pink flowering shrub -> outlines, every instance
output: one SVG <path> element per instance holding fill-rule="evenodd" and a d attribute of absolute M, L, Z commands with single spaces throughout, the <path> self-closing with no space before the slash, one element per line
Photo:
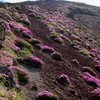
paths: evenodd
<path fill-rule="evenodd" d="M 95 90 L 91 91 L 91 93 L 95 98 L 95 100 L 99 100 L 100 98 L 100 88 L 96 88 L 98 89 L 93 89 Z"/>
<path fill-rule="evenodd" d="M 20 14 L 16 12 L 15 14 L 15 18 L 16 22 L 20 22 L 25 26 L 29 26 L 30 24 L 30 22 L 26 14 Z"/>
<path fill-rule="evenodd" d="M 26 14 L 22 14 L 20 19 L 20 23 L 21 22 L 26 25 L 29 26 L 30 24 L 30 22 Z"/>
<path fill-rule="evenodd" d="M 51 56 L 54 60 L 62 61 L 60 60 L 62 60 L 62 56 L 58 51 L 57 53 L 56 51 L 52 53 Z"/>
<path fill-rule="evenodd" d="M 96 77 L 91 75 L 87 72 L 85 72 L 79 75 L 87 82 L 87 83 L 91 85 L 100 86 L 100 80 L 96 78 Z"/>
<path fill-rule="evenodd" d="M 75 64 L 79 65 L 79 61 L 76 59 L 72 59 L 71 62 Z"/>
<path fill-rule="evenodd" d="M 14 15 L 16 19 L 19 19 L 20 18 L 20 14 L 17 12 L 15 12 Z"/>
<path fill-rule="evenodd" d="M 33 13 L 29 13 L 30 18 L 31 17 L 35 17 L 37 15 Z"/>
<path fill-rule="evenodd" d="M 47 91 L 45 91 L 38 93 L 36 96 L 36 100 L 59 100 L 59 97 L 56 95 Z"/>
<path fill-rule="evenodd" d="M 93 62 L 96 64 L 99 64 L 100 63 L 100 59 L 98 58 L 94 58 Z"/>
<path fill-rule="evenodd" d="M 74 40 L 79 40 L 79 37 L 78 36 L 73 34 L 74 35 L 70 35 L 70 38 Z"/>
<path fill-rule="evenodd" d="M 13 20 L 12 16 L 8 13 L 6 14 L 5 14 L 7 18 L 7 20 L 11 21 L 12 20 Z"/>
<path fill-rule="evenodd" d="M 34 11 L 31 9 L 28 10 L 29 13 L 33 13 Z"/>
<path fill-rule="evenodd" d="M 96 57 L 96 53 L 92 52 L 90 52 L 90 56 L 94 58 Z"/>
<path fill-rule="evenodd" d="M 93 70 L 92 68 L 86 66 L 84 67 L 83 68 L 83 72 L 87 72 L 94 76 L 96 76 L 96 74 Z"/>
<path fill-rule="evenodd" d="M 21 33 L 23 37 L 28 38 L 32 38 L 32 32 L 28 29 L 21 25 L 15 22 L 10 22 L 10 25 L 17 31 Z"/>
<path fill-rule="evenodd" d="M 57 81 L 64 85 L 68 85 L 71 84 L 70 80 L 67 75 L 63 74 L 59 76 L 57 80 L 59 80 Z"/>
<path fill-rule="evenodd" d="M 3 88 L 0 88 L 0 100 L 24 100 L 26 98 L 21 96 L 23 95 L 24 97 L 24 95 L 21 91 L 20 93 L 13 90 L 8 89 L 10 90 L 8 90 Z"/>
<path fill-rule="evenodd" d="M 92 42 L 95 41 L 91 38 L 89 38 L 88 41 Z"/>
<path fill-rule="evenodd" d="M 5 30 L 9 30 L 10 32 L 10 27 L 8 22 L 4 20 L 0 20 L 3 24 Z"/>
<path fill-rule="evenodd" d="M 83 46 L 88 49 L 92 49 L 93 45 L 89 42 L 87 41 L 83 43 Z"/>
<path fill-rule="evenodd" d="M 22 14 L 22 16 L 25 20 L 29 22 L 29 20 L 26 14 Z"/>
<path fill-rule="evenodd" d="M 62 38 L 54 38 L 54 42 L 55 41 L 59 43 L 63 43 L 64 42 Z"/>
<path fill-rule="evenodd" d="M 60 34 L 60 37 L 65 40 L 69 42 L 70 42 L 70 39 L 62 34 Z"/>
<path fill-rule="evenodd" d="M 32 36 L 31 30 L 30 32 L 28 29 L 22 31 L 22 36 L 26 38 L 31 38 Z"/>
<path fill-rule="evenodd" d="M 14 72 L 14 74 L 17 78 L 19 83 L 24 83 L 22 82 L 27 83 L 29 80 L 29 75 L 26 71 L 15 66 L 10 66 L 9 69 L 13 71 L 11 72 Z"/>
<path fill-rule="evenodd" d="M 42 48 L 41 48 L 43 52 L 48 53 L 53 53 L 55 51 L 52 47 L 46 46 L 42 46 Z"/>
<path fill-rule="evenodd" d="M 35 17 L 36 15 L 32 9 L 28 9 L 29 15 L 31 17 Z"/>
<path fill-rule="evenodd" d="M 78 44 L 77 46 L 75 45 L 72 47 L 77 50 L 81 50 L 82 49 Z"/>
<path fill-rule="evenodd" d="M 6 78 L 10 77 L 9 76 L 5 74 L 1 74 L 0 72 L 0 83 L 3 82 L 4 82 L 4 86 L 7 81 Z M 0 67 L 1 67 L 1 66 L 0 65 Z"/>
<path fill-rule="evenodd" d="M 15 38 L 14 40 L 15 34 L 14 36 L 12 32 L 10 32 L 8 33 L 7 31 L 7 35 L 5 39 L 5 40 L 2 45 L 2 49 L 3 48 L 0 52 L 1 57 L 0 60 L 0 64 L 11 66 L 16 63 L 17 65 L 17 58 L 16 60 L 17 57 L 16 52 L 17 54 L 20 50 L 20 47 L 19 47 L 15 45 Z"/>
<path fill-rule="evenodd" d="M 19 47 L 14 44 L 11 44 L 10 47 L 15 51 L 19 51 L 21 49 Z"/>
<path fill-rule="evenodd" d="M 28 56 L 28 58 L 24 59 L 24 62 L 28 65 L 32 66 L 33 67 L 42 68 L 43 64 L 43 61 L 37 57 L 32 56 Z"/>
<path fill-rule="evenodd" d="M 5 57 L 0 58 L 0 64 L 4 65 L 8 65 L 9 66 L 13 65 L 13 59 L 9 57 L 3 56 Z"/>
<path fill-rule="evenodd" d="M 14 93 L 13 91 L 11 94 L 12 94 L 12 98 L 10 97 L 10 93 L 9 92 L 1 88 L 0 89 L 0 100 L 7 100 L 12 99 L 12 100 L 16 98 L 17 92 Z"/>
<path fill-rule="evenodd" d="M 23 26 L 27 25 L 25 26 L 30 26 L 30 22 L 24 19 L 20 21 L 21 23 L 26 24 Z"/>
<path fill-rule="evenodd" d="M 97 53 L 99 52 L 95 49 L 91 49 L 90 52 Z"/>

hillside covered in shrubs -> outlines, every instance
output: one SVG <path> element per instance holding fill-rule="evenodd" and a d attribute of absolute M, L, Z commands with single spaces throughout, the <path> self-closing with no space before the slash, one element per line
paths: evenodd
<path fill-rule="evenodd" d="M 100 100 L 100 32 L 99 34 L 100 25 L 99 21 L 100 17 L 100 8 L 98 7 L 88 5 L 80 3 L 76 3 L 65 1 L 56 1 L 48 2 L 40 0 L 36 2 L 27 2 L 11 4 L 12 3 L 0 3 L 0 100 Z"/>

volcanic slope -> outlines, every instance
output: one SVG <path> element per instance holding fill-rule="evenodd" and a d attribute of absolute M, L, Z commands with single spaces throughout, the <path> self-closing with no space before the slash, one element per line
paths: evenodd
<path fill-rule="evenodd" d="M 48 91 L 58 96 L 60 100 L 95 100 L 100 99 L 100 60 L 100 50 L 99 52 L 100 46 L 99 39 L 97 39 L 97 35 L 91 30 L 81 23 L 77 16 L 81 16 L 78 14 L 82 14 L 85 16 L 98 16 L 99 19 L 99 14 L 97 14 L 96 10 L 90 11 L 97 7 L 92 7 L 87 5 L 83 6 L 68 2 L 29 2 L 18 4 L 1 4 L 0 13 L 0 42 L 1 40 L 0 49 L 0 69 L 1 77 L 5 77 L 6 81 L 5 87 L 9 89 L 14 88 L 19 91 L 23 90 L 25 94 L 25 100 L 38 100 L 38 92 Z M 17 97 L 10 100 L 24 100 Z M 3 97 L 10 99 L 9 95 L 6 97 L 3 93 Z M 62 76 L 63 78 L 60 83 L 59 80 Z"/>

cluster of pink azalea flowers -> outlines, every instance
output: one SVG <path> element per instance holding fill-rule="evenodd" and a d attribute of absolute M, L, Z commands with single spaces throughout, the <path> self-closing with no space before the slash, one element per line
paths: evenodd
<path fill-rule="evenodd" d="M 36 96 L 36 100 L 46 100 L 44 99 L 53 100 L 59 100 L 59 97 L 56 95 L 47 91 L 42 91 L 44 92 L 39 92 Z"/>
<path fill-rule="evenodd" d="M 62 60 L 62 56 L 61 53 L 60 53 L 56 51 L 52 53 L 51 56 L 53 59 L 61 61 L 59 60 Z"/>
<path fill-rule="evenodd" d="M 98 86 L 99 88 L 100 86 L 100 79 L 98 79 L 94 76 L 91 75 L 87 72 L 85 72 L 79 75 L 87 82 L 87 83 Z"/>
<path fill-rule="evenodd" d="M 52 53 L 55 51 L 52 47 L 46 46 L 42 46 L 42 48 L 41 48 L 43 52 Z"/>
<path fill-rule="evenodd" d="M 0 88 L 0 100 L 13 100 L 13 99 L 17 100 L 17 92 L 13 91 L 15 92 L 10 92 L 5 90 L 2 88 Z"/>
<path fill-rule="evenodd" d="M 25 20 L 30 23 L 30 22 L 26 14 L 22 14 L 24 20 Z"/>
<path fill-rule="evenodd" d="M 72 59 L 71 62 L 75 64 L 79 65 L 79 61 L 76 59 Z"/>
<path fill-rule="evenodd" d="M 62 59 L 62 55 L 58 52 L 54 50 L 54 48 L 47 46 L 42 46 L 41 49 L 43 52 L 50 54 L 51 57 L 56 60 L 61 60 Z"/>
<path fill-rule="evenodd" d="M 19 51 L 21 49 L 19 47 L 14 44 L 11 44 L 10 47 L 15 51 Z"/>
<path fill-rule="evenodd" d="M 34 66 L 32 67 L 42 68 L 43 64 L 43 61 L 37 57 L 32 56 L 28 56 L 28 61 L 29 65 Z"/>
<path fill-rule="evenodd" d="M 9 69 L 13 70 L 17 70 L 28 75 L 27 71 L 26 71 L 15 66 L 10 66 Z"/>
<path fill-rule="evenodd" d="M 96 74 L 94 70 L 90 67 L 84 66 L 83 68 L 83 72 L 89 72 L 89 74 L 93 75 L 91 76 L 96 76 Z"/>
<path fill-rule="evenodd" d="M 8 96 L 8 92 L 4 90 L 1 88 L 0 89 L 1 94 L 0 92 L 1 96 L 2 96 L 4 97 L 0 97 L 0 100 L 10 100 L 6 97 Z"/>
<path fill-rule="evenodd" d="M 21 35 L 27 38 L 31 38 L 32 36 L 32 32 L 27 28 L 26 28 L 23 26 L 15 22 L 12 22 L 11 20 L 10 24 L 14 29 L 20 32 L 20 34 L 23 34 Z"/>
<path fill-rule="evenodd" d="M 53 94 L 47 91 L 43 91 L 43 92 L 38 93 L 37 97 L 45 95 L 48 96 L 52 96 Z"/>
<path fill-rule="evenodd" d="M 96 75 L 96 73 L 95 72 L 93 72 L 93 70 L 91 70 L 88 68 L 88 70 L 86 70 L 87 67 L 85 67 L 85 70 L 84 70 L 85 72 L 82 73 L 82 74 L 79 75 L 85 80 L 88 84 L 95 85 L 98 88 L 93 90 L 93 91 L 91 91 L 91 94 L 97 98 L 100 98 L 100 79 L 96 78 L 96 76 L 93 76 L 93 75 Z M 92 72 L 91 72 L 92 71 Z"/>
<path fill-rule="evenodd" d="M 16 83 L 19 83 L 19 79 L 21 83 L 23 80 L 24 82 L 28 82 L 29 80 L 29 73 L 26 71 L 15 66 L 10 66 L 9 69 L 13 72 L 14 76 L 14 81 L 15 79 Z M 20 76 L 20 80 L 19 78 Z"/>
<path fill-rule="evenodd" d="M 4 25 L 5 30 L 6 30 L 10 31 L 10 27 L 8 22 L 4 20 L 0 19 L 0 22 L 1 20 L 3 25 Z"/>
<path fill-rule="evenodd" d="M 16 18 L 19 18 L 19 20 L 25 20 L 30 23 L 30 22 L 26 14 L 20 14 L 16 12 L 14 14 Z"/>
<path fill-rule="evenodd" d="M 92 92 L 91 90 L 91 94 L 94 94 L 92 95 L 98 98 L 100 98 L 100 87 L 98 87 L 98 88 L 93 90 Z"/>
<path fill-rule="evenodd" d="M 67 85 L 71 84 L 70 80 L 68 76 L 64 74 L 63 74 L 58 77 L 58 81 L 65 85 Z"/>
<path fill-rule="evenodd" d="M 6 65 L 10 65 L 8 66 L 13 65 L 13 61 L 12 58 L 8 57 L 4 56 L 6 57 L 1 58 L 0 60 L 0 64 Z"/>

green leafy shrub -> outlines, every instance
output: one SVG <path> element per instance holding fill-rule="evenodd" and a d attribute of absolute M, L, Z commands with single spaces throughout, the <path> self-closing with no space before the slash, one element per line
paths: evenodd
<path fill-rule="evenodd" d="M 60 43 L 60 44 L 64 42 L 62 38 L 54 38 L 54 41 Z"/>
<path fill-rule="evenodd" d="M 26 25 L 26 26 L 30 26 L 30 22 L 27 22 L 29 21 L 22 19 L 24 20 L 19 21 L 22 23 Z"/>
<path fill-rule="evenodd" d="M 32 46 L 26 41 L 21 39 L 17 39 L 15 45 L 21 48 L 21 49 L 18 53 L 19 56 L 25 57 L 29 55 L 32 55 L 34 52 L 34 50 Z"/>
<path fill-rule="evenodd" d="M 15 60 L 17 57 L 16 52 L 12 49 L 14 42 L 14 38 L 9 36 L 11 36 L 10 33 L 8 37 L 7 35 L 5 38 L 5 40 L 2 46 L 2 50 L 0 52 L 1 57 L 0 60 L 1 60 L 0 63 L 1 64 L 10 66 L 14 64 L 15 64 Z M 16 63 L 17 65 L 17 60 Z M 16 48 L 15 47 L 15 49 L 16 49 Z"/>
<path fill-rule="evenodd" d="M 58 25 L 54 22 L 49 22 L 49 24 L 53 26 L 57 26 Z"/>
<path fill-rule="evenodd" d="M 43 19 L 43 17 L 41 16 L 36 16 L 37 19 Z"/>
<path fill-rule="evenodd" d="M 25 83 L 29 82 L 29 76 L 27 72 L 26 71 L 14 66 L 10 66 L 9 69 L 11 69 L 15 74 L 16 78 L 17 78 L 19 83 Z"/>
<path fill-rule="evenodd" d="M 90 53 L 87 49 L 83 48 L 85 49 L 80 50 L 81 53 L 86 56 L 91 54 Z"/>
<path fill-rule="evenodd" d="M 29 40 L 29 44 L 30 43 L 33 45 L 38 44 L 42 44 L 42 42 L 40 40 L 36 39 L 33 39 Z"/>
<path fill-rule="evenodd" d="M 50 37 L 51 39 L 58 38 L 59 38 L 59 35 L 57 34 L 51 34 Z"/>
<path fill-rule="evenodd" d="M 16 92 L 15 89 L 11 89 L 7 90 L 6 88 L 3 88 L 2 84 L 0 87 L 0 100 L 25 100 L 26 97 L 24 93 L 22 92 L 24 91 Z"/>
<path fill-rule="evenodd" d="M 36 39 L 32 39 L 28 41 L 31 45 L 35 46 L 37 49 L 41 49 L 41 46 L 42 42 L 40 40 Z"/>

